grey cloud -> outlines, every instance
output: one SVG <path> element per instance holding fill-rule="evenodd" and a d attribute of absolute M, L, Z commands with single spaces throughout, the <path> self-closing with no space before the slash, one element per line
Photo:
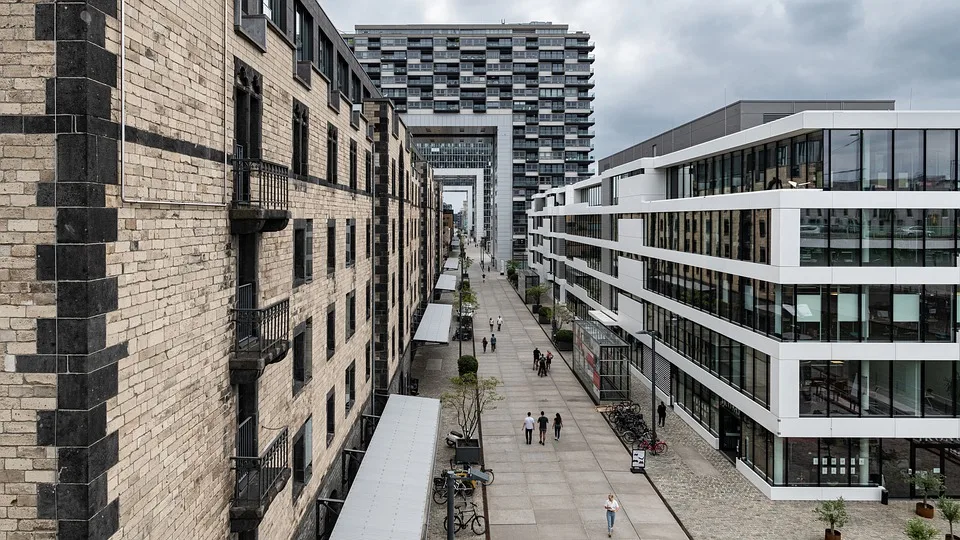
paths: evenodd
<path fill-rule="evenodd" d="M 960 40 L 955 24 L 960 18 L 960 2 L 951 0 L 706 0 L 487 0 L 337 0 L 321 4 L 340 30 L 352 30 L 355 24 L 468 23 L 527 22 L 533 20 L 548 20 L 590 33 L 596 42 L 596 158 L 603 157 L 650 136 L 711 111 L 727 103 L 740 99 L 896 99 L 900 109 L 913 108 L 960 109 L 960 63 L 954 59 Z"/>

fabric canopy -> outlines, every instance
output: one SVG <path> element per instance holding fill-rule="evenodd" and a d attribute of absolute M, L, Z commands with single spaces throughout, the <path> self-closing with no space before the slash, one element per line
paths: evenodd
<path fill-rule="evenodd" d="M 456 276 L 447 274 L 443 274 L 439 276 L 439 277 L 435 287 L 436 289 L 453 291 L 456 290 Z"/>
<path fill-rule="evenodd" d="M 444 304 L 430 303 L 425 310 L 413 339 L 419 341 L 437 343 L 449 343 L 450 327 L 452 316 L 452 310 L 453 306 L 449 304 Z"/>

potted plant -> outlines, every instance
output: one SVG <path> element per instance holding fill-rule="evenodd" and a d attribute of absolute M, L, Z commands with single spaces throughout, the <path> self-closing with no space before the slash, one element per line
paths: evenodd
<path fill-rule="evenodd" d="M 468 463 L 480 463 L 480 441 L 474 437 L 479 425 L 481 417 L 483 411 L 494 403 L 504 398 L 495 391 L 500 382 L 496 377 L 478 378 L 475 373 L 466 373 L 462 376 L 454 377 L 450 380 L 454 386 L 453 390 L 445 392 L 441 395 L 441 401 L 444 405 L 454 409 L 457 423 L 464 437 L 457 440 L 455 458 L 457 462 Z"/>
<path fill-rule="evenodd" d="M 541 324 L 547 324 L 551 321 L 553 314 L 553 310 L 549 307 L 545 306 L 541 306 L 538 312 L 539 318 L 538 322 Z"/>
<path fill-rule="evenodd" d="M 466 376 L 468 374 L 473 374 L 475 378 L 478 368 L 478 361 L 474 356 L 468 355 L 463 355 L 458 360 L 458 371 L 461 378 Z"/>
<path fill-rule="evenodd" d="M 941 497 L 937 505 L 941 516 L 944 520 L 948 522 L 949 529 L 949 533 L 945 535 L 945 540 L 960 540 L 960 536 L 953 535 L 953 523 L 959 521 L 960 521 L 960 502 L 945 497 Z"/>
<path fill-rule="evenodd" d="M 922 519 L 915 517 L 908 521 L 904 532 L 910 540 L 933 540 L 937 534 L 938 530 Z"/>
<path fill-rule="evenodd" d="M 925 518 L 933 518 L 935 514 L 935 507 L 928 503 L 928 499 L 932 493 L 939 493 L 943 485 L 943 479 L 941 475 L 928 471 L 917 471 L 908 476 L 908 480 L 922 495 L 922 502 L 916 503 L 916 514 Z"/>
<path fill-rule="evenodd" d="M 542 295 L 546 293 L 548 289 L 546 285 L 535 285 L 525 289 L 526 302 L 533 304 L 533 313 L 538 313 L 541 307 L 541 301 Z"/>
<path fill-rule="evenodd" d="M 558 351 L 573 351 L 573 331 L 564 329 L 557 331 L 554 337 L 554 343 Z"/>
<path fill-rule="evenodd" d="M 841 532 L 836 528 L 841 527 L 847 524 L 849 520 L 849 516 L 846 510 L 844 499 L 841 497 L 836 500 L 830 500 L 820 501 L 814 512 L 819 520 L 829 525 L 829 528 L 825 529 L 824 540 L 841 540 Z"/>

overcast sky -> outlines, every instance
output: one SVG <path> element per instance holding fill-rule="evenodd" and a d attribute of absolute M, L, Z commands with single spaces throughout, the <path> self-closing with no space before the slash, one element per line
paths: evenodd
<path fill-rule="evenodd" d="M 898 109 L 960 109 L 960 0 L 413 0 L 328 0 L 320 4 L 341 31 L 353 31 L 355 24 L 482 23 L 545 21 L 568 24 L 572 30 L 588 31 L 596 43 L 596 159 L 600 158 L 739 99 L 896 99 Z"/>

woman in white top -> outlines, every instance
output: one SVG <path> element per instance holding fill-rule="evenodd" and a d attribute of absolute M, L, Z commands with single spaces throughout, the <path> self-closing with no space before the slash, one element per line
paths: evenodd
<path fill-rule="evenodd" d="M 604 507 L 606 511 L 606 517 L 608 529 L 608 537 L 611 537 L 614 526 L 616 513 L 619 511 L 620 505 L 615 499 L 613 494 L 609 494 L 607 499 L 605 502 Z"/>

